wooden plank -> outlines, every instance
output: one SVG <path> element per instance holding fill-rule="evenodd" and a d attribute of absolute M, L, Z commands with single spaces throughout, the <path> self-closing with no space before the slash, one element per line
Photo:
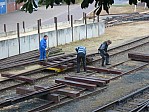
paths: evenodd
<path fill-rule="evenodd" d="M 65 77 L 65 79 L 73 81 L 81 82 L 89 84 L 91 84 L 99 86 L 105 86 L 106 84 L 106 82 L 104 81 L 99 80 L 101 81 L 98 80 L 90 79 L 80 77 Z"/>
<path fill-rule="evenodd" d="M 128 53 L 128 58 L 131 58 L 133 60 L 147 62 L 149 62 L 149 54 L 137 53 Z"/>
<path fill-rule="evenodd" d="M 34 98 L 49 94 L 50 94 L 52 90 L 53 92 L 56 88 L 55 86 L 55 88 L 41 89 L 43 90 L 36 91 L 23 95 L 16 98 L 6 100 L 2 102 L 0 102 L 0 108 L 2 108 L 6 106 L 12 105 L 13 103 L 13 105 L 20 102 Z M 61 85 L 57 87 L 57 89 L 67 86 L 65 85 Z"/>
<path fill-rule="evenodd" d="M 63 89 L 59 89 L 56 91 L 54 92 L 60 94 L 71 97 L 72 98 L 74 98 L 80 96 L 80 92 L 79 91 L 75 91 Z"/>
<path fill-rule="evenodd" d="M 76 75 L 78 76 L 70 76 L 73 77 L 80 77 L 88 79 L 92 79 L 101 81 L 105 81 L 106 83 L 106 84 L 110 82 L 110 79 L 100 78 L 94 77 L 90 77 L 86 76 L 88 77 L 84 76 L 80 76 Z"/>
<path fill-rule="evenodd" d="M 32 83 L 32 85 L 35 81 L 36 80 L 25 76 L 17 76 L 15 77 L 11 77 L 14 79 L 27 82 L 30 83 Z"/>
<path fill-rule="evenodd" d="M 56 103 L 60 102 L 60 98 L 58 94 L 48 94 L 46 95 L 41 96 L 38 98 L 42 99 L 52 101 Z M 16 94 L 23 95 L 30 93 L 35 91 L 35 90 L 27 88 L 21 87 L 17 87 L 16 90 Z"/>
<path fill-rule="evenodd" d="M 118 70 L 114 70 L 103 68 L 99 68 L 91 66 L 87 66 L 86 69 L 88 70 L 92 70 L 100 73 L 101 72 L 109 73 L 114 74 L 122 74 L 122 72 Z"/>
<path fill-rule="evenodd" d="M 83 83 L 79 82 L 72 81 L 61 79 L 56 79 L 55 82 L 57 83 L 61 83 L 69 85 L 78 87 L 85 88 L 89 90 L 94 90 L 96 87 L 96 85 Z"/>
<path fill-rule="evenodd" d="M 21 87 L 17 87 L 16 90 L 16 94 L 23 95 L 29 93 L 36 91 L 35 90 L 28 88 Z"/>
<path fill-rule="evenodd" d="M 11 79 L 23 81 L 30 83 L 32 83 L 32 85 L 35 81 L 35 79 L 29 78 L 25 76 L 15 76 L 14 74 L 10 74 L 5 73 L 1 74 L 2 77 L 6 77 Z"/>
<path fill-rule="evenodd" d="M 35 84 L 34 89 L 38 91 L 38 90 L 50 88 L 46 86 L 47 87 L 44 86 L 36 85 Z"/>
<path fill-rule="evenodd" d="M 8 78 L 15 75 L 16 74 L 5 73 L 1 73 L 2 78 L 3 77 L 7 77 Z"/>
<path fill-rule="evenodd" d="M 56 103 L 60 102 L 60 98 L 59 94 L 51 93 L 53 94 L 49 94 L 39 97 L 40 98 L 46 100 L 55 102 Z"/>

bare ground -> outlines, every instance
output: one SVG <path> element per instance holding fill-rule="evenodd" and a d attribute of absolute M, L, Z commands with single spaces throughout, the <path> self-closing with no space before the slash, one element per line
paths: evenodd
<path fill-rule="evenodd" d="M 97 50 L 100 44 L 104 41 L 109 39 L 113 42 L 112 43 L 110 47 L 116 46 L 122 44 L 131 40 L 139 38 L 143 36 L 148 36 L 149 34 L 148 27 L 149 29 L 149 22 L 147 21 L 140 21 L 142 22 L 137 22 L 126 24 L 121 25 L 117 26 L 110 27 L 105 29 L 105 34 L 101 35 L 100 37 L 96 37 L 84 40 L 73 42 L 69 44 L 59 46 L 59 48 L 62 48 L 64 52 L 68 53 L 75 52 L 74 48 L 80 45 L 82 45 L 86 47 L 87 49 L 87 53 L 93 52 L 97 52 Z"/>
<path fill-rule="evenodd" d="M 58 47 L 63 49 L 64 52 L 68 53 L 75 52 L 75 47 L 82 45 L 86 47 L 87 49 L 87 53 L 93 52 L 97 52 L 97 50 L 100 44 L 104 41 L 109 39 L 112 40 L 112 43 L 110 47 L 119 45 L 120 44 L 130 41 L 130 40 L 138 38 L 142 36 L 148 36 L 149 34 L 148 27 L 149 29 L 149 22 L 147 21 L 140 21 L 142 22 L 137 22 L 126 24 L 121 25 L 117 26 L 110 27 L 105 29 L 105 34 L 101 35 L 100 37 L 96 37 L 84 40 L 73 42 L 69 44 L 58 46 Z M 129 13 L 133 13 L 134 11 L 134 6 L 128 5 L 112 5 L 110 9 L 110 14 L 114 14 Z M 144 7 L 142 6 L 138 6 L 137 9 L 138 12 L 149 12 L 149 9 L 144 9 Z M 107 13 L 103 10 L 101 13 L 101 16 L 106 14 Z"/>

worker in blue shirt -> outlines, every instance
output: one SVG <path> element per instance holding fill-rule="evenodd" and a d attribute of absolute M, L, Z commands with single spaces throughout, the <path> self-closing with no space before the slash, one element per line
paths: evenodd
<path fill-rule="evenodd" d="M 48 37 L 47 35 L 43 35 L 45 36 L 41 39 L 39 47 L 40 53 L 40 58 L 39 56 L 40 61 L 44 61 L 46 58 L 46 53 L 47 41 L 46 41 Z"/>
<path fill-rule="evenodd" d="M 110 40 L 106 40 L 108 41 L 103 42 L 100 46 L 98 50 L 98 53 L 100 53 L 100 55 L 102 58 L 102 65 L 104 68 L 104 63 L 105 61 L 105 65 L 110 65 L 109 60 L 109 54 L 107 52 L 108 47 L 112 42 Z"/>
<path fill-rule="evenodd" d="M 86 72 L 86 48 L 84 46 L 80 46 L 75 49 L 77 53 L 77 73 L 81 72 L 80 71 L 80 63 L 82 59 L 83 64 L 84 72 Z"/>

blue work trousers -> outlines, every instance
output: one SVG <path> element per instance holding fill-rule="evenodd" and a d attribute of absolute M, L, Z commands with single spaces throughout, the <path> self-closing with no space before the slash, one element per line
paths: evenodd
<path fill-rule="evenodd" d="M 82 59 L 82 61 L 84 70 L 86 73 L 86 55 L 83 53 L 78 53 L 77 56 L 77 73 L 81 72 L 80 71 L 80 65 Z"/>
<path fill-rule="evenodd" d="M 46 59 L 46 50 L 44 49 L 40 49 L 40 57 L 39 58 L 41 61 Z"/>

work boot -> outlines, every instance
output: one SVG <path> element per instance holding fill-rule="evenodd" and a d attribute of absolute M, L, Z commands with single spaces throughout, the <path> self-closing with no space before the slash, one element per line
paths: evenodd
<path fill-rule="evenodd" d="M 39 64 L 45 66 L 48 64 L 43 60 L 40 60 Z"/>
<path fill-rule="evenodd" d="M 105 67 L 105 65 L 103 64 L 100 66 Z"/>
<path fill-rule="evenodd" d="M 43 61 L 40 60 L 39 63 L 41 65 L 43 65 Z"/>
<path fill-rule="evenodd" d="M 104 67 L 104 60 L 102 60 L 102 62 L 101 66 Z"/>
<path fill-rule="evenodd" d="M 103 68 L 105 66 L 103 61 L 101 65 Z"/>

